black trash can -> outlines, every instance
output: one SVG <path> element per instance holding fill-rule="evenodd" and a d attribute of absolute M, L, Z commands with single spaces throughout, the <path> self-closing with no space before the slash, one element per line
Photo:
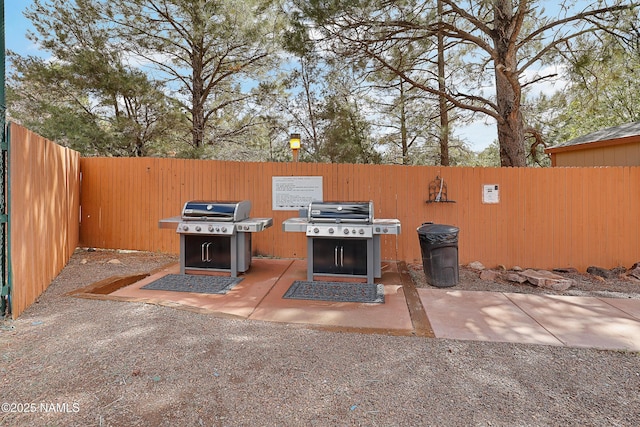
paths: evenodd
<path fill-rule="evenodd" d="M 417 229 L 420 243 L 423 263 L 423 269 L 428 283 L 433 286 L 440 287 L 451 287 L 455 285 L 459 282 L 458 245 L 458 236 L 459 228 L 448 225 L 425 223 Z"/>

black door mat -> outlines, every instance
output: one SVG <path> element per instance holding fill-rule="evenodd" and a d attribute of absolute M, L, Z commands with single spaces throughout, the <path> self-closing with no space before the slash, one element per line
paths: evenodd
<path fill-rule="evenodd" d="M 141 289 L 154 290 L 159 290 L 194 293 L 219 294 L 225 294 L 243 279 L 223 276 L 194 275 L 174 274 L 169 274 L 158 279 L 153 282 L 141 287 Z"/>
<path fill-rule="evenodd" d="M 380 284 L 351 283 L 345 282 L 305 281 L 294 281 L 283 297 L 289 299 L 318 300 L 322 301 L 341 302 L 380 303 L 384 303 L 384 285 Z"/>

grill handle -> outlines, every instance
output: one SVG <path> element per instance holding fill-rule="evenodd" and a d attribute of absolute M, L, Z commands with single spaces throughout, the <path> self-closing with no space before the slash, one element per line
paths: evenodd
<path fill-rule="evenodd" d="M 212 242 L 206 242 L 201 245 L 201 260 L 204 262 L 211 262 L 212 260 L 210 256 L 210 254 L 209 249 L 212 244 Z"/>

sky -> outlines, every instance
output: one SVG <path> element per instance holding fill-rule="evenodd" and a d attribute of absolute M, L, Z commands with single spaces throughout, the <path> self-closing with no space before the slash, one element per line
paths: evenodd
<path fill-rule="evenodd" d="M 32 0 L 4 0 L 5 8 L 5 45 L 8 50 L 14 51 L 21 55 L 37 55 L 38 51 L 37 47 L 27 39 L 26 35 L 31 23 L 23 16 L 23 12 L 32 4 Z M 481 151 L 497 139 L 497 131 L 494 119 L 482 119 L 467 126 L 456 128 L 454 133 L 466 141 L 472 150 L 477 152 Z M 538 87 L 538 91 L 554 91 L 553 87 Z"/>
<path fill-rule="evenodd" d="M 16 51 L 22 55 L 33 54 L 37 51 L 36 47 L 26 38 L 26 34 L 29 27 L 30 23 L 21 13 L 31 5 L 31 0 L 4 0 L 5 8 L 5 45 L 8 50 Z"/>

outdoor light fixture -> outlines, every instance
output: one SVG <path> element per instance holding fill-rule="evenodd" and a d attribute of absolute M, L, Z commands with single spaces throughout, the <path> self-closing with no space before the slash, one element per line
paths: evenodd
<path fill-rule="evenodd" d="M 298 162 L 298 156 L 301 145 L 301 139 L 300 134 L 296 133 L 292 133 L 291 135 L 290 133 L 290 148 L 292 149 L 294 162 Z"/>

